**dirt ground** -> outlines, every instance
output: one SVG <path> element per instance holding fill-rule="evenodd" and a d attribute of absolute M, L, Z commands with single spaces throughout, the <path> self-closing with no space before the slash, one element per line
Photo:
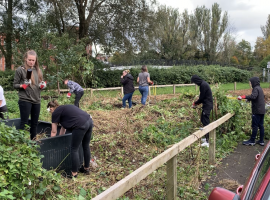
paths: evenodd
<path fill-rule="evenodd" d="M 261 153 L 264 147 L 259 145 L 251 146 L 246 146 L 239 143 L 236 149 L 229 156 L 222 160 L 222 163 L 217 166 L 213 173 L 216 175 L 211 176 L 203 183 L 202 188 L 205 191 L 210 195 L 211 192 L 214 187 L 222 187 L 232 191 L 232 192 L 236 192 L 237 186 L 244 185 L 248 178 L 254 166 L 255 162 L 255 155 Z M 248 88 L 247 90 L 243 90 L 231 91 L 228 93 L 234 96 L 243 95 L 247 95 L 251 94 L 252 90 Z M 265 96 L 266 103 L 270 101 L 270 89 L 263 89 Z M 269 142 L 265 140 L 265 143 Z"/>

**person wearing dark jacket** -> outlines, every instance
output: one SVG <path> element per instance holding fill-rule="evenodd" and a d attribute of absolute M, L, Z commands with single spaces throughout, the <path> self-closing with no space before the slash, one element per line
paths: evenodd
<path fill-rule="evenodd" d="M 121 80 L 120 80 L 123 86 L 124 94 L 123 100 L 122 98 L 123 108 L 127 107 L 126 106 L 126 100 L 128 100 L 129 106 L 130 109 L 132 106 L 132 96 L 134 92 L 135 91 L 133 82 L 134 78 L 133 77 L 129 72 L 129 70 L 124 70 L 123 73 L 122 77 L 121 75 Z"/>
<path fill-rule="evenodd" d="M 213 108 L 213 101 L 212 92 L 210 87 L 209 84 L 198 76 L 197 75 L 193 75 L 191 79 L 191 82 L 196 84 L 196 85 L 200 86 L 200 95 L 198 100 L 193 103 L 193 107 L 202 103 L 203 104 L 202 108 L 201 121 L 203 125 L 203 126 L 207 126 L 210 122 L 210 113 Z M 208 142 L 209 138 L 209 133 L 208 133 L 205 135 L 206 139 L 206 143 L 203 144 L 203 146 L 209 146 Z"/>
<path fill-rule="evenodd" d="M 260 81 L 258 77 L 251 77 L 249 81 L 250 85 L 253 89 L 251 95 L 247 96 L 246 95 L 238 96 L 238 100 L 245 99 L 246 99 L 251 102 L 252 106 L 252 134 L 249 140 L 243 142 L 243 145 L 252 145 L 259 144 L 264 147 L 264 124 L 265 106 L 264 93 L 261 87 L 260 86 Z M 257 134 L 258 128 L 260 129 L 260 138 L 255 144 L 255 139 Z"/>

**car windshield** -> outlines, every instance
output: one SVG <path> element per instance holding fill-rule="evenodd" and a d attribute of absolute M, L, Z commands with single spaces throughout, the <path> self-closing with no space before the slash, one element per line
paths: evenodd
<path fill-rule="evenodd" d="M 260 186 L 263 179 L 270 166 L 270 149 L 268 149 L 268 150 L 263 160 L 263 161 L 259 167 L 257 177 L 255 181 L 254 186 L 252 190 L 252 194 L 251 192 L 252 199 L 254 198 L 256 194 L 259 187 Z"/>

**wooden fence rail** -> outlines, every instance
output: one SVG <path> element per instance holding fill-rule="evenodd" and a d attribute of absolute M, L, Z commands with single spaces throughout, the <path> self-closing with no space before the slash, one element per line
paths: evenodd
<path fill-rule="evenodd" d="M 167 181 L 167 199 L 176 199 L 177 189 L 177 179 L 176 172 L 177 166 L 177 161 L 176 159 L 178 154 L 187 147 L 189 146 L 206 134 L 210 132 L 209 139 L 210 137 L 209 144 L 210 142 L 209 149 L 209 163 L 214 165 L 215 159 L 215 140 L 216 134 L 215 129 L 222 124 L 231 118 L 235 114 L 228 113 L 219 119 L 206 126 L 201 130 L 195 132 L 178 143 L 173 145 L 173 146 L 165 151 L 142 166 L 100 194 L 92 200 L 113 200 L 118 198 L 122 196 L 126 192 L 133 187 L 138 183 L 164 164 L 167 163 L 167 177 L 171 177 Z"/>

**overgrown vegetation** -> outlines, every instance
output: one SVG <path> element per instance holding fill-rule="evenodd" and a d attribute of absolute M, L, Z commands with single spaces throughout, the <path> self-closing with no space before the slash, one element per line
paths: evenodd
<path fill-rule="evenodd" d="M 1 195 L 6 199 L 16 199 L 21 191 L 23 198 L 42 199 L 41 195 L 52 195 L 50 199 L 90 199 L 103 191 L 165 150 L 171 145 L 181 140 L 197 130 L 200 126 L 200 109 L 190 109 L 191 103 L 199 95 L 187 88 L 181 95 L 162 95 L 152 96 L 149 106 L 143 108 L 139 104 L 131 109 L 120 110 L 121 104 L 117 95 L 113 98 L 91 97 L 86 93 L 81 102 L 82 109 L 90 113 L 94 120 L 94 136 L 91 142 L 91 151 L 93 156 L 97 157 L 98 169 L 91 168 L 91 175 L 86 177 L 81 174 L 75 181 L 62 178 L 53 171 L 46 171 L 41 168 L 40 157 L 36 149 L 37 145 L 28 140 L 29 133 L 16 131 L 15 129 L 1 126 L 1 144 L 6 141 L 1 147 L 1 161 L 0 174 L 1 180 L 5 179 L 1 185 Z M 212 121 L 229 112 L 235 112 L 235 117 L 217 128 L 217 162 L 233 150 L 237 143 L 251 133 L 250 124 L 250 104 L 243 101 L 231 100 L 227 98 L 218 85 L 212 87 L 213 93 L 217 103 L 217 110 L 211 115 Z M 208 165 L 208 151 L 204 148 L 200 148 L 198 141 L 178 155 L 178 197 L 182 199 L 206 199 L 205 193 L 198 190 L 206 176 L 210 175 L 213 167 Z M 162 166 L 119 199 L 164 199 L 166 187 L 166 166 Z M 11 118 L 19 117 L 16 92 L 6 95 Z M 40 120 L 50 121 L 50 115 L 46 110 L 46 103 L 55 94 L 51 94 L 47 100 L 42 100 Z M 67 99 L 64 94 L 58 97 L 59 104 L 71 104 L 75 99 Z M 267 115 L 265 121 L 265 127 L 266 137 L 269 137 L 270 129 L 269 125 L 270 119 Z M 18 170 L 23 170 L 29 174 L 22 173 L 18 183 L 12 178 L 17 177 Z M 14 159 L 18 162 L 22 162 L 20 167 L 13 163 Z M 133 101 L 140 101 L 140 96 L 134 96 Z M 23 160 L 35 160 L 29 163 Z M 32 181 L 30 186 L 28 178 Z M 265 96 L 270 97 L 268 92 Z"/>

